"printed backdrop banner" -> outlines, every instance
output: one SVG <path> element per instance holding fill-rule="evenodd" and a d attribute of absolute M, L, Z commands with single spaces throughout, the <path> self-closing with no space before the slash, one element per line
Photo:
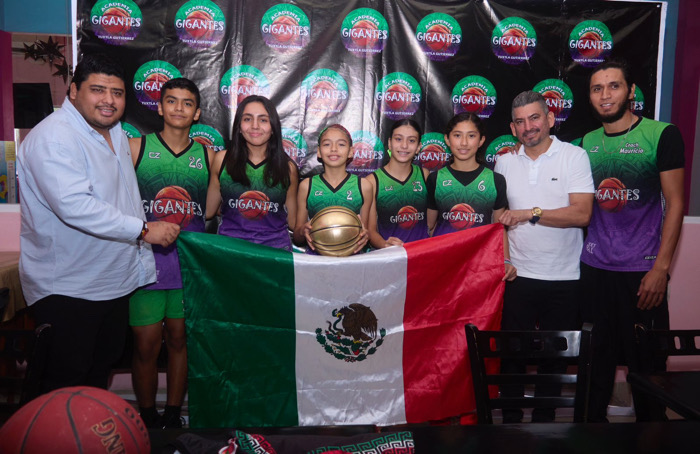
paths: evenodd
<path fill-rule="evenodd" d="M 591 69 L 609 56 L 622 57 L 630 61 L 637 90 L 630 108 L 650 118 L 656 113 L 658 69 L 661 59 L 659 41 L 663 34 L 664 2 L 573 0 L 462 0 L 455 1 L 375 0 L 301 0 L 291 3 L 272 0 L 98 0 L 73 0 L 77 12 L 75 31 L 80 53 L 106 52 L 118 58 L 126 70 L 129 89 L 125 129 L 130 136 L 161 130 L 161 122 L 156 111 L 160 87 L 169 78 L 184 76 L 196 81 L 202 93 L 202 116 L 191 134 L 195 139 L 218 150 L 226 148 L 237 104 L 249 94 L 261 94 L 273 99 L 282 119 L 285 150 L 299 165 L 303 176 L 318 170 L 316 146 L 319 131 L 329 123 L 341 123 L 353 133 L 355 157 L 350 170 L 362 176 L 376 169 L 387 158 L 386 133 L 395 119 L 414 118 L 423 128 L 422 152 L 415 160 L 433 170 L 443 165 L 450 153 L 441 137 L 446 123 L 455 113 L 470 110 L 486 120 L 488 128 L 487 146 L 491 162 L 512 143 L 509 126 L 511 100 L 522 90 L 533 89 L 542 92 L 556 117 L 555 133 L 563 140 L 574 140 L 598 126 L 588 105 L 587 77 Z"/>
<path fill-rule="evenodd" d="M 189 410 L 191 427 L 236 427 L 359 424 L 387 425 L 445 419 L 474 411 L 475 406 L 468 363 L 464 325 L 471 322 L 483 329 L 499 329 L 503 288 L 503 226 L 495 224 L 345 258 L 333 258 L 288 252 L 219 235 L 183 232 L 178 241 L 183 278 L 189 366 Z"/>

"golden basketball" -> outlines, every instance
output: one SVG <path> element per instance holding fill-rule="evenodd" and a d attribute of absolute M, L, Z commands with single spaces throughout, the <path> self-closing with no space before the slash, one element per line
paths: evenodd
<path fill-rule="evenodd" d="M 359 239 L 363 228 L 359 217 L 351 210 L 347 208 L 339 206 L 332 206 L 323 209 L 316 214 L 310 221 L 311 227 L 310 235 L 314 248 L 320 255 L 340 257 L 352 255 Z"/>

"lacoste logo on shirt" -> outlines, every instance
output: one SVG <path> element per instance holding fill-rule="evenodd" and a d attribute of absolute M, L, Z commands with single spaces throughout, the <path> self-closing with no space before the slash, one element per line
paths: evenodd
<path fill-rule="evenodd" d="M 558 181 L 558 178 L 557 177 L 553 177 L 552 176 L 551 181 Z"/>

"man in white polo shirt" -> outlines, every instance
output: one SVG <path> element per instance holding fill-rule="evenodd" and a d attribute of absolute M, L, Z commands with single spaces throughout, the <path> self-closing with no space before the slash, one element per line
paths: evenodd
<path fill-rule="evenodd" d="M 549 133 L 555 122 L 554 115 L 550 112 L 541 94 L 526 90 L 513 100 L 511 129 L 522 145 L 515 153 L 500 156 L 494 171 L 503 175 L 507 183 L 508 208 L 499 219 L 508 229 L 511 261 L 518 271 L 518 276 L 514 281 L 507 283 L 504 297 L 502 330 L 579 330 L 579 258 L 583 240 L 582 228 L 588 224 L 591 217 L 594 189 L 589 160 L 583 149 L 560 141 Z M 532 417 L 533 422 L 548 422 L 554 420 L 555 413 L 553 409 L 534 409 Z M 504 411 L 504 422 L 518 422 L 522 420 L 522 410 Z M 559 395 L 561 387 L 553 386 L 536 388 L 536 395 Z M 508 372 L 524 371 L 526 365 L 504 362 L 501 369 Z M 551 373 L 561 370 L 562 364 L 540 365 L 539 373 Z M 506 395 L 523 395 L 522 387 L 501 387 L 501 392 Z"/>

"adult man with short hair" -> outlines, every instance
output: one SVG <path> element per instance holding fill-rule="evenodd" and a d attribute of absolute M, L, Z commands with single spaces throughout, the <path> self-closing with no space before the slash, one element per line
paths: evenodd
<path fill-rule="evenodd" d="M 636 91 L 627 65 L 620 61 L 607 61 L 596 67 L 589 76 L 589 99 L 595 115 L 604 126 L 584 136 L 582 143 L 590 158 L 596 190 L 596 203 L 581 256 L 582 277 L 586 300 L 583 309 L 584 319 L 594 323 L 593 333 L 594 353 L 590 407 L 590 418 L 594 421 L 605 421 L 614 383 L 616 365 L 621 354 L 630 371 L 665 370 L 665 362 L 653 364 L 637 352 L 635 325 L 642 324 L 651 329 L 669 329 L 668 302 L 666 296 L 669 270 L 680 234 L 683 214 L 684 146 L 679 130 L 673 125 L 639 117 L 633 114 L 629 107 Z M 638 421 L 664 418 L 664 407 L 651 405 L 634 395 L 635 409 Z"/>
<path fill-rule="evenodd" d="M 518 278 L 506 284 L 503 307 L 502 330 L 570 330 L 579 329 L 579 268 L 578 253 L 583 241 L 582 227 L 588 224 L 592 208 L 594 190 L 589 161 L 583 149 L 560 141 L 549 133 L 554 124 L 554 116 L 540 93 L 525 91 L 513 100 L 511 129 L 522 145 L 515 153 L 500 156 L 494 170 L 506 177 L 509 208 L 498 220 L 508 227 L 511 261 L 518 271 Z M 533 422 L 546 422 L 554 420 L 555 409 L 535 409 L 532 416 Z M 522 410 L 504 411 L 504 422 L 519 422 L 522 418 Z M 554 386 L 536 388 L 536 395 L 558 395 L 561 388 Z M 557 363 L 544 365 L 539 368 L 539 373 L 556 372 L 567 366 Z M 524 371 L 525 365 L 503 362 L 502 369 L 512 372 Z M 522 387 L 502 387 L 501 391 L 507 395 L 522 395 Z"/>
<path fill-rule="evenodd" d="M 85 55 L 78 65 L 63 106 L 36 126 L 23 142 L 18 154 L 18 170 L 21 201 L 20 276 L 25 298 L 32 307 L 37 324 L 50 323 L 52 327 L 46 372 L 42 380 L 42 392 L 66 386 L 85 385 L 107 388 L 111 367 L 122 355 L 127 327 L 128 297 L 136 288 L 155 280 L 154 259 L 148 243 L 167 245 L 175 240 L 179 232 L 178 226 L 162 222 L 145 222 L 126 137 L 119 123 L 125 107 L 125 90 L 123 70 L 118 63 L 103 55 Z"/>

